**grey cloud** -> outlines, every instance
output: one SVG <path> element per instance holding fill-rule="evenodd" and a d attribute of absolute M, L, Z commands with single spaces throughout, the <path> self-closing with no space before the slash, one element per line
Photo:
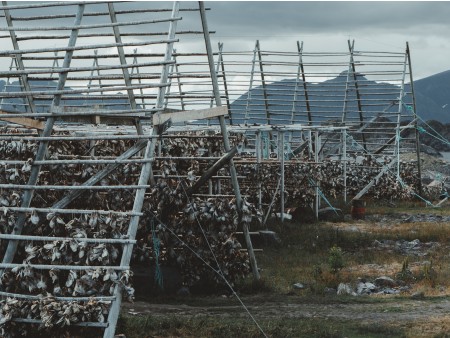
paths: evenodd
<path fill-rule="evenodd" d="M 342 2 L 338 1 L 328 2 L 317 1 L 265 2 L 251 1 L 253 2 L 206 2 L 212 9 L 208 16 L 211 27 L 217 30 L 219 34 L 258 34 L 279 35 L 295 33 L 310 34 L 332 32 L 368 31 L 372 30 L 383 31 L 392 30 L 401 31 L 414 30 L 416 26 L 439 27 L 448 24 L 450 13 L 450 2 Z M 436 34 L 445 33 L 437 29 Z"/>
<path fill-rule="evenodd" d="M 297 33 L 312 34 L 328 32 L 344 32 L 358 30 L 374 30 L 378 31 L 389 30 L 413 30 L 417 27 L 440 27 L 449 25 L 450 11 L 450 2 L 444 1 L 419 1 L 415 2 L 407 1 L 252 1 L 208 1 L 204 4 L 212 9 L 208 13 L 208 20 L 211 29 L 216 30 L 219 35 L 243 35 L 256 34 L 277 35 Z M 154 1 L 150 2 L 131 1 L 115 3 L 116 10 L 147 7 L 156 8 L 172 8 L 172 2 L 166 1 Z M 187 27 L 198 25 L 193 15 L 181 12 L 184 20 L 183 25 Z M 180 8 L 198 8 L 198 3 L 193 1 L 181 1 Z M 96 5 L 90 4 L 90 11 L 103 10 L 107 7 L 103 4 Z M 149 15 L 145 13 L 140 14 L 136 13 L 131 16 L 134 20 L 144 18 Z M 67 11 L 61 7 L 52 7 L 51 12 L 55 14 Z M 25 15 L 32 13 L 32 10 L 19 10 L 14 13 Z M 24 4 L 29 2 L 7 2 L 11 5 Z M 434 33 L 446 33 L 441 30 Z"/>
<path fill-rule="evenodd" d="M 449 69 L 448 57 L 450 49 L 447 42 L 450 23 L 450 2 L 446 1 L 432 2 L 426 1 L 358 1 L 280 1 L 206 1 L 205 6 L 211 8 L 207 13 L 209 28 L 217 33 L 211 37 L 215 49 L 218 41 L 225 42 L 225 49 L 229 51 L 244 50 L 252 50 L 256 39 L 260 39 L 262 47 L 291 51 L 295 48 L 296 39 L 305 41 L 305 49 L 309 51 L 318 49 L 331 51 L 346 50 L 347 38 L 355 38 L 357 48 L 361 46 L 364 38 L 367 46 L 382 50 L 403 49 L 406 41 L 410 41 L 414 58 L 413 62 L 415 72 L 423 76 Z M 153 8 L 172 8 L 172 1 L 136 2 L 115 2 L 116 10 L 148 7 Z M 199 14 L 194 12 L 179 12 L 183 19 L 178 24 L 178 30 L 202 30 Z M 179 35 L 180 42 L 176 49 L 192 51 L 204 50 L 204 44 L 200 36 L 192 37 Z M 146 13 L 137 13 L 130 15 L 121 15 L 119 20 L 147 20 L 150 16 Z M 122 32 L 147 30 L 146 25 L 120 27 Z M 181 8 L 198 8 L 198 1 L 184 1 L 179 4 Z M 95 5 L 91 4 L 86 11 L 107 11 L 106 4 Z M 82 19 L 84 24 L 108 20 L 108 18 L 88 17 Z M 43 22 L 30 21 L 20 23 L 24 25 L 43 25 Z M 52 13 L 66 12 L 68 9 L 53 7 Z M 152 17 L 168 17 L 171 13 L 158 13 Z M 166 32 L 168 24 L 161 24 L 160 32 Z M 16 14 L 26 15 L 32 13 L 29 9 Z"/>

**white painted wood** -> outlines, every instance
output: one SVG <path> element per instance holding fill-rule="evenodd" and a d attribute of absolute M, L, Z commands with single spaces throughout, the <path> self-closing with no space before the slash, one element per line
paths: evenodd
<path fill-rule="evenodd" d="M 162 124 L 170 119 L 172 120 L 172 123 L 176 123 L 185 122 L 191 120 L 197 120 L 213 118 L 221 116 L 228 115 L 228 111 L 226 106 L 221 106 L 219 107 L 197 110 L 183 111 L 167 113 L 158 113 L 153 115 L 153 124 L 154 126 Z"/>
<path fill-rule="evenodd" d="M 10 114 L 2 111 L 0 111 L 0 120 L 1 120 L 21 125 L 28 128 L 34 128 L 39 130 L 43 130 L 44 128 L 44 122 L 30 118 L 22 117 L 18 114 L 18 117 L 2 117 L 1 114 Z"/>

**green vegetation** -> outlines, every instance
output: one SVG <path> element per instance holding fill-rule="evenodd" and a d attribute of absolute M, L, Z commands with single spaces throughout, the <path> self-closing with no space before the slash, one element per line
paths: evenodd
<path fill-rule="evenodd" d="M 138 317 L 122 316 L 120 320 L 119 332 L 126 332 L 127 338 L 168 337 L 262 337 L 261 333 L 253 322 L 244 317 L 239 319 L 233 318 L 221 319 L 205 316 L 191 318 L 187 321 L 175 316 L 161 318 L 149 316 Z M 337 338 L 342 337 L 359 337 L 363 338 L 400 337 L 404 336 L 402 330 L 383 325 L 371 326 L 345 321 L 299 318 L 285 318 L 281 320 L 259 320 L 260 324 L 266 334 L 271 337 L 306 337 L 310 338 L 319 337 Z"/>
<path fill-rule="evenodd" d="M 331 272 L 336 273 L 338 272 L 345 266 L 344 261 L 343 253 L 341 248 L 334 245 L 329 251 L 328 263 L 330 268 Z"/>
<path fill-rule="evenodd" d="M 403 261 L 401 270 L 400 272 L 396 274 L 396 278 L 405 282 L 410 282 L 414 281 L 415 278 L 413 274 L 409 268 L 409 260 L 407 256 Z"/>
<path fill-rule="evenodd" d="M 386 224 L 381 225 L 374 221 L 349 221 L 345 223 L 325 223 L 303 224 L 272 222 L 268 228 L 278 233 L 283 245 L 263 247 L 263 252 L 257 253 L 258 264 L 261 269 L 262 280 L 256 282 L 250 277 L 236 284 L 237 293 L 253 306 L 268 302 L 284 304 L 323 304 L 337 306 L 347 304 L 379 306 L 379 311 L 394 315 L 409 311 L 402 304 L 410 301 L 413 292 L 422 292 L 427 301 L 437 301 L 447 296 L 450 289 L 450 257 L 447 252 L 450 241 L 450 227 L 447 223 L 439 222 L 406 223 L 394 217 Z M 258 328 L 246 315 L 234 297 L 221 297 L 214 295 L 209 297 L 167 298 L 151 299 L 152 303 L 186 304 L 196 307 L 215 307 L 219 313 L 221 305 L 227 312 L 231 305 L 235 309 L 220 316 L 208 315 L 162 317 L 158 315 L 132 316 L 122 315 L 118 332 L 126 332 L 126 337 L 261 337 Z M 301 317 L 289 318 L 284 312 L 270 316 L 260 315 L 258 322 L 269 337 L 416 337 L 419 331 L 422 337 L 445 337 L 440 334 L 450 328 L 450 321 L 433 326 L 431 321 L 403 324 L 375 322 L 371 324 L 328 316 L 324 313 L 317 317 Z M 382 275 L 386 275 L 411 287 L 407 292 L 395 296 L 377 297 L 359 297 L 331 295 L 326 292 L 327 288 L 336 289 L 340 283 L 349 283 L 353 285 L 361 278 L 371 281 Z M 374 241 L 401 240 L 410 241 L 419 239 L 421 243 L 433 241 L 441 244 L 433 250 L 428 251 L 426 256 L 404 254 L 395 250 L 375 249 Z M 394 215 L 396 209 L 377 205 L 370 211 L 385 215 Z M 419 213 L 416 202 L 400 206 L 400 213 Z M 292 286 L 296 283 L 301 283 L 306 287 L 297 289 Z"/>

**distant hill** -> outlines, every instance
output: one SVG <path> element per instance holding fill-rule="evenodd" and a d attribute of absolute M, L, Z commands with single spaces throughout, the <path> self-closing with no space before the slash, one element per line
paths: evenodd
<path fill-rule="evenodd" d="M 289 79 L 266 84 L 266 94 L 261 86 L 253 88 L 250 93 L 251 99 L 247 105 L 247 92 L 232 103 L 231 108 L 233 122 L 244 123 L 246 110 L 248 113 L 248 123 L 266 123 L 266 117 L 265 94 L 268 99 L 268 109 L 272 117 L 271 124 L 285 124 L 291 122 L 291 112 L 293 108 L 293 102 L 295 102 L 295 117 L 293 123 L 306 123 L 310 121 L 307 115 L 306 98 L 302 88 L 303 84 L 298 84 L 296 98 L 294 95 L 296 84 L 294 79 Z M 345 71 L 335 78 L 318 83 L 306 83 L 308 90 L 308 98 L 312 123 L 316 124 L 331 120 L 340 120 L 343 109 L 343 104 L 345 97 L 347 77 L 347 72 Z M 378 83 L 367 79 L 361 74 L 357 74 L 357 79 L 361 96 L 365 120 L 369 119 L 381 111 L 396 112 L 395 107 L 389 106 L 398 96 L 399 88 L 389 83 Z M 347 119 L 359 121 L 359 115 L 356 103 L 356 90 L 348 90 Z M 372 95 L 372 91 L 376 91 L 377 95 Z"/>
<path fill-rule="evenodd" d="M 450 70 L 414 81 L 414 86 L 416 98 L 416 112 L 425 121 L 434 120 L 444 123 L 450 123 Z M 336 102 L 343 103 L 345 89 L 346 71 L 334 78 L 323 82 L 327 87 L 327 91 L 320 91 L 321 83 L 307 83 L 309 90 L 316 93 L 309 99 L 315 102 L 311 109 L 313 116 L 313 121 L 319 123 L 328 119 L 329 113 L 336 113 Z M 366 114 L 366 119 L 376 112 L 387 108 L 390 101 L 396 100 L 399 92 L 398 87 L 388 83 L 378 83 L 367 79 L 362 75 L 358 73 L 358 82 L 361 83 L 360 89 Z M 292 110 L 293 95 L 295 84 L 294 80 L 283 80 L 267 84 L 267 90 L 271 93 L 269 98 L 270 104 L 270 110 L 274 116 L 274 123 L 287 123 L 291 121 L 282 116 L 281 112 Z M 265 121 L 265 106 L 262 88 L 254 88 L 251 92 L 252 99 L 250 103 L 250 107 L 253 113 L 252 122 L 261 123 Z M 246 101 L 248 93 L 244 93 L 231 104 L 233 121 L 237 123 L 243 122 L 247 102 Z M 21 99 L 8 99 L 3 102 L 2 109 L 7 110 L 25 111 Z M 47 88 L 50 90 L 56 88 L 56 82 L 48 81 L 33 82 L 33 89 L 43 90 Z M 381 97 L 366 95 L 368 86 L 376 86 L 377 92 L 382 94 L 382 102 L 377 105 L 373 105 L 373 100 Z M 108 102 L 117 109 L 125 109 L 128 105 L 128 101 L 121 99 L 114 99 Z M 296 111 L 306 111 L 304 95 L 297 95 Z M 38 100 L 39 111 L 48 111 L 51 100 Z M 62 105 L 66 104 L 78 106 L 87 103 L 83 100 L 71 100 L 66 102 L 63 100 Z M 357 107 L 353 106 L 348 108 L 353 111 L 348 117 L 357 119 Z M 298 116 L 298 122 L 307 122 L 307 115 Z M 102 100 L 88 100 L 91 105 L 102 104 Z M 0 79 L 0 92 L 4 91 L 5 81 Z M 18 91 L 18 87 L 9 87 L 7 91 Z M 355 94 L 352 90 L 350 99 L 354 98 Z M 18 82 L 14 82 L 12 86 L 18 86 Z M 390 112 L 398 108 L 389 108 Z M 405 91 L 409 91 L 408 85 Z"/>
<path fill-rule="evenodd" d="M 416 113 L 424 120 L 434 120 L 444 123 L 450 123 L 450 70 L 414 82 L 414 87 L 416 99 Z M 336 107 L 343 104 L 345 92 L 346 72 L 343 72 L 335 78 L 319 83 L 307 83 L 308 91 L 314 94 L 310 96 L 312 119 L 314 123 L 320 123 L 329 118 L 330 112 L 337 116 L 343 111 L 336 111 Z M 360 90 L 365 120 L 382 111 L 396 111 L 398 107 L 389 107 L 389 103 L 398 99 L 399 87 L 392 84 L 370 81 L 361 74 L 357 74 L 357 78 Z M 292 106 L 295 84 L 294 80 L 289 79 L 267 84 L 266 89 L 269 94 L 269 111 L 274 114 L 275 123 L 289 123 L 288 111 L 292 110 Z M 242 95 L 231 104 L 233 121 L 237 123 L 243 123 L 246 109 L 250 108 L 251 114 L 250 123 L 265 123 L 265 109 L 264 94 L 261 87 L 255 87 L 250 91 L 251 99 L 247 107 L 247 92 Z M 296 112 L 306 112 L 304 95 L 299 90 L 295 105 Z M 351 112 L 349 118 L 358 119 L 356 105 L 347 107 Z M 305 113 L 301 113 L 297 122 L 304 123 L 308 121 Z M 355 98 L 355 91 L 351 91 L 349 95 L 350 100 Z M 405 85 L 405 91 L 410 93 L 410 85 Z M 405 99 L 406 103 L 412 101 L 410 97 Z M 377 91 L 377 95 L 372 95 L 373 91 Z M 278 113 L 280 120 L 276 122 Z"/>
<path fill-rule="evenodd" d="M 60 105 L 64 106 L 80 107 L 84 105 L 104 107 L 116 110 L 126 109 L 130 107 L 127 99 L 111 98 L 102 100 L 100 99 L 93 99 L 85 100 L 82 98 L 78 99 L 64 100 L 64 95 Z M 6 111 L 26 112 L 26 109 L 23 98 L 8 98 L 3 100 L 1 108 Z M 43 91 L 47 90 L 49 91 L 56 90 L 57 83 L 54 81 L 29 81 L 33 91 Z M 37 112 L 48 112 L 53 100 L 46 98 L 36 98 L 34 103 L 35 103 Z M 10 83 L 5 92 L 16 92 L 20 91 L 20 86 L 18 81 Z M 0 79 L 0 92 L 5 91 L 5 81 Z M 65 90 L 71 90 L 71 87 L 65 87 Z"/>
<path fill-rule="evenodd" d="M 444 123 L 450 123 L 450 70 L 436 74 L 420 80 L 414 81 L 414 87 L 416 95 L 417 109 L 419 116 L 425 120 L 435 120 Z"/>

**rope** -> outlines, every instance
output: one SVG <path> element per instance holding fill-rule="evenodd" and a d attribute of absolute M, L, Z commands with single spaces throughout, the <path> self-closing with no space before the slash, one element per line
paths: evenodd
<path fill-rule="evenodd" d="M 410 194 L 411 193 L 420 199 L 424 202 L 429 206 L 435 207 L 435 205 L 421 196 L 415 193 L 401 178 L 402 177 L 397 177 L 398 182 L 399 182 L 402 187 L 403 188 L 409 190 Z"/>
<path fill-rule="evenodd" d="M 396 142 L 399 143 L 400 141 L 400 140 L 404 139 L 400 136 L 400 132 L 399 129 L 397 129 L 396 134 Z"/>
<path fill-rule="evenodd" d="M 218 267 L 218 269 L 215 269 L 208 263 L 193 249 L 185 242 L 171 229 L 165 224 L 149 209 L 145 208 L 145 210 L 149 211 L 153 216 L 152 218 L 157 221 L 162 226 L 167 230 L 185 247 L 189 250 L 208 267 L 222 279 L 233 294 L 250 317 L 264 337 L 269 338 L 251 313 L 248 308 L 243 302 L 232 286 L 228 281 L 220 268 L 220 266 L 207 238 L 201 225 L 196 215 L 195 216 L 199 226 L 202 231 L 206 241 L 215 260 Z M 181 184 L 181 179 L 177 178 L 182 187 L 188 199 L 188 202 L 191 203 L 183 184 Z M 158 246 L 158 254 L 159 252 L 159 245 Z M 130 195 L 132 194 L 128 191 L 127 191 Z M 153 228 L 152 230 L 152 237 L 153 235 Z M 159 243 L 159 237 L 157 242 Z M 156 270 L 155 272 L 155 278 L 156 276 Z"/>
<path fill-rule="evenodd" d="M 263 225 L 265 225 L 270 214 L 271 209 L 275 201 L 276 196 L 280 187 L 281 180 L 281 176 L 278 181 L 277 187 L 273 195 L 273 197 L 268 209 L 268 211 L 264 220 Z"/>
<path fill-rule="evenodd" d="M 417 114 L 414 115 L 430 129 L 436 134 L 434 135 L 429 132 L 424 128 L 420 126 L 417 126 L 417 130 L 421 133 L 424 133 L 439 140 L 444 143 L 450 145 L 450 141 L 448 140 L 431 126 Z M 406 109 L 410 111 L 414 114 L 414 111 L 412 107 L 407 105 L 402 101 L 401 101 L 403 105 Z"/>
<path fill-rule="evenodd" d="M 435 135 L 431 133 L 424 128 L 420 126 L 415 127 L 420 133 L 429 135 L 430 136 L 445 144 L 450 145 L 450 141 L 448 140 L 424 120 L 417 114 L 414 115 L 418 117 L 418 119 L 423 123 L 430 129 L 435 133 Z M 438 173 L 435 179 L 442 184 L 443 184 L 442 179 L 442 177 L 440 173 Z M 402 103 L 406 108 L 408 110 L 414 113 L 412 106 L 408 106 L 403 101 Z M 431 205 L 436 208 L 436 205 L 434 205 L 428 201 L 417 195 L 417 197 L 421 198 L 423 200 L 428 204 L 426 205 Z M 446 196 L 444 197 L 449 197 L 448 192 L 444 190 L 441 195 Z M 401 185 L 405 183 L 399 178 Z"/>
<path fill-rule="evenodd" d="M 177 239 L 200 259 L 217 274 L 220 276 L 238 300 L 249 315 L 264 337 L 268 338 L 264 331 L 249 311 L 248 309 L 239 297 L 234 289 L 228 281 L 223 272 L 216 256 L 212 249 L 212 247 L 200 222 L 198 218 L 196 213 L 193 214 L 207 244 L 217 266 L 217 269 L 215 269 L 209 264 L 197 253 L 192 249 L 173 232 L 169 229 L 170 232 L 175 235 Z M 181 181 L 181 178 L 178 178 L 179 183 L 181 186 L 185 194 L 189 204 L 193 207 L 193 205 L 185 188 Z M 158 220 L 155 215 L 155 219 L 162 224 L 159 220 Z M 178 170 L 176 175 L 179 175 Z M 168 229 L 165 225 L 163 226 Z"/>
<path fill-rule="evenodd" d="M 269 157 L 270 140 L 268 136 L 262 135 L 263 153 L 263 157 L 266 159 L 270 158 Z"/>
<path fill-rule="evenodd" d="M 158 284 L 161 289 L 163 289 L 163 275 L 159 264 L 160 250 L 160 242 L 159 238 L 156 234 L 154 223 L 154 219 L 151 219 L 151 224 L 152 238 L 153 246 L 155 257 L 155 274 L 154 278 L 156 283 Z"/>
<path fill-rule="evenodd" d="M 284 143 L 283 155 L 285 160 L 289 160 L 289 154 L 293 154 L 292 147 L 291 149 L 291 145 L 288 141 L 288 143 Z"/>
<path fill-rule="evenodd" d="M 338 217 L 339 215 L 339 213 L 338 213 L 336 208 L 332 206 L 332 205 L 326 197 L 324 193 L 321 191 L 319 187 L 318 187 L 316 182 L 310 178 L 308 177 L 309 182 L 312 187 L 316 187 L 318 192 L 320 196 L 329 206 L 336 214 Z"/>
<path fill-rule="evenodd" d="M 211 253 L 213 257 L 219 271 L 223 274 L 222 270 L 215 254 L 204 230 L 198 218 L 196 213 L 194 211 L 194 216 L 197 223 L 199 227 Z M 185 189 L 184 184 L 182 184 L 180 177 L 178 180 L 183 190 L 184 194 L 185 194 L 189 205 L 193 208 L 194 208 L 194 204 L 192 203 L 190 198 Z M 178 171 L 177 170 L 177 175 L 179 175 Z"/>
<path fill-rule="evenodd" d="M 419 126 L 418 125 L 417 130 L 421 133 L 426 133 L 427 132 L 423 127 Z"/>
<path fill-rule="evenodd" d="M 424 133 L 444 143 L 448 145 L 450 145 L 450 141 L 446 140 L 443 136 L 439 134 L 438 136 L 432 134 L 423 128 L 422 127 L 418 127 L 419 132 Z M 419 129 L 420 128 L 422 129 Z"/>
<path fill-rule="evenodd" d="M 152 214 L 154 219 L 173 235 L 181 244 L 189 250 L 208 267 L 221 278 L 222 278 L 233 294 L 240 303 L 262 334 L 265 338 L 269 338 L 268 337 L 262 328 L 251 313 L 248 308 L 243 302 L 239 296 L 231 285 L 225 277 L 219 267 L 216 269 L 207 262 L 192 248 L 185 242 L 172 230 L 165 224 L 150 210 L 145 209 Z"/>
<path fill-rule="evenodd" d="M 353 149 L 354 150 L 359 148 L 359 146 L 357 142 L 355 141 L 351 135 L 347 134 L 347 138 L 350 138 L 351 142 L 351 146 Z"/>
<path fill-rule="evenodd" d="M 435 205 L 421 196 L 416 193 L 412 188 L 405 183 L 403 181 L 396 173 L 394 173 L 389 169 L 386 171 L 394 175 L 402 187 L 406 189 L 413 195 L 417 197 L 423 201 L 428 205 L 431 206 L 436 207 Z M 365 152 L 369 155 L 375 158 L 374 155 L 367 150 L 362 146 L 350 135 L 346 136 L 349 138 L 356 144 Z"/>

